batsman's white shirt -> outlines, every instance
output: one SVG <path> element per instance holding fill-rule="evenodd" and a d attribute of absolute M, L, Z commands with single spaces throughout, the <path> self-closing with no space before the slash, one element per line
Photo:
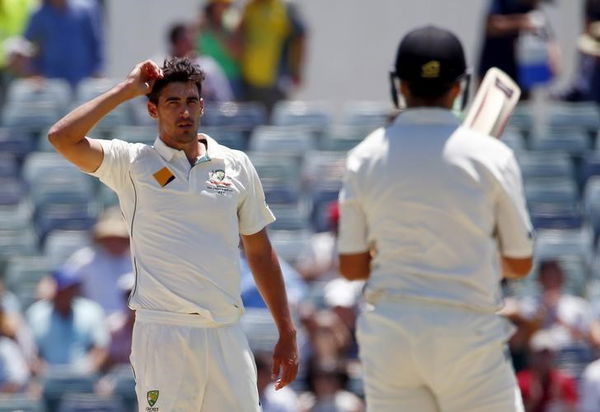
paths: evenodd
<path fill-rule="evenodd" d="M 130 308 L 184 314 L 196 313 L 217 324 L 228 324 L 238 320 L 243 310 L 240 294 L 239 235 L 255 234 L 275 219 L 266 204 L 261 184 L 254 168 L 245 154 L 221 145 L 207 135 L 200 135 L 207 142 L 207 155 L 191 166 L 184 152 L 169 147 L 157 138 L 153 146 L 130 143 L 120 140 L 100 140 L 105 155 L 102 164 L 93 174 L 118 194 L 120 205 L 129 228 L 136 283 L 130 299 Z"/>
<path fill-rule="evenodd" d="M 499 140 L 459 127 L 459 119 L 448 110 L 429 108 L 408 110 L 400 114 L 391 126 L 374 131 L 348 155 L 346 178 L 340 196 L 341 217 L 338 249 L 343 255 L 375 250 L 367 291 L 385 290 L 390 294 L 470 307 L 485 312 L 494 312 L 501 306 L 500 283 L 501 277 L 498 253 L 515 258 L 531 256 L 533 246 L 532 230 L 524 199 L 520 172 L 512 151 Z"/>

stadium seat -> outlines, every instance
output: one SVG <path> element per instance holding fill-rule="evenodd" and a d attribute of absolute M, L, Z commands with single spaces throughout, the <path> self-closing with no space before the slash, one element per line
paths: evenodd
<path fill-rule="evenodd" d="M 4 152 L 0 151 L 0 178 L 15 178 L 20 174 L 20 168 L 17 159 L 16 155 L 12 153 Z"/>
<path fill-rule="evenodd" d="M 2 394 L 0 397 L 0 412 L 45 412 L 43 403 L 39 400 L 33 397 L 27 395 L 21 394 Z"/>
<path fill-rule="evenodd" d="M 36 210 L 34 219 L 36 231 L 42 243 L 50 233 L 56 230 L 68 230 L 83 231 L 88 230 L 93 226 L 96 221 L 97 215 L 97 209 L 93 204 L 87 203 L 76 203 L 49 203 L 39 206 Z"/>
<path fill-rule="evenodd" d="M 308 213 L 303 205 L 273 205 L 271 209 L 277 220 L 268 227 L 273 230 L 310 230 L 310 223 Z"/>
<path fill-rule="evenodd" d="M 97 198 L 99 206 L 103 209 L 113 206 L 117 206 L 119 203 L 118 196 L 114 191 L 104 184 L 100 184 Z"/>
<path fill-rule="evenodd" d="M 140 126 L 128 125 L 118 125 L 112 129 L 110 138 L 118 139 L 133 143 L 143 143 L 148 145 L 152 145 L 159 134 L 155 125 Z"/>
<path fill-rule="evenodd" d="M 314 134 L 305 128 L 292 126 L 258 126 L 253 131 L 249 143 L 249 150 L 262 153 L 270 153 L 278 155 L 287 155 L 302 158 L 305 153 L 315 149 L 316 145 Z"/>
<path fill-rule="evenodd" d="M 26 195 L 26 188 L 24 183 L 19 178 L 13 177 L 0 177 L 0 207 L 9 206 L 16 206 L 22 202 Z"/>
<path fill-rule="evenodd" d="M 509 127 L 502 133 L 501 140 L 515 152 L 521 152 L 526 150 L 525 140 L 521 131 L 513 127 Z"/>
<path fill-rule="evenodd" d="M 295 101 L 281 101 L 275 104 L 272 117 L 274 125 L 285 126 L 302 126 L 320 134 L 331 125 L 331 112 L 325 104 L 313 102 Z"/>
<path fill-rule="evenodd" d="M 302 181 L 304 187 L 309 188 L 317 186 L 324 182 L 341 182 L 345 171 L 346 155 L 345 153 L 333 151 L 314 151 L 306 153 L 302 168 Z"/>
<path fill-rule="evenodd" d="M 269 233 L 270 240 L 278 255 L 289 263 L 294 265 L 297 259 L 299 254 L 310 240 L 312 232 L 311 230 L 270 230 Z"/>
<path fill-rule="evenodd" d="M 579 204 L 579 195 L 577 185 L 572 179 L 550 178 L 533 178 L 525 181 L 525 194 L 529 208 L 533 208 L 537 205 L 546 204 L 550 204 L 558 206 L 575 207 Z"/>
<path fill-rule="evenodd" d="M 273 321 L 272 317 L 267 309 L 255 308 L 247 308 L 240 321 L 242 328 L 246 334 L 249 345 L 253 352 L 267 351 L 271 351 L 277 341 L 278 337 L 277 329 Z"/>
<path fill-rule="evenodd" d="M 332 127 L 326 131 L 319 143 L 319 149 L 325 151 L 332 151 L 345 152 L 351 150 L 363 140 L 367 136 L 379 127 L 378 125 L 367 124 L 365 125 L 356 125 L 352 126 L 346 125 L 339 125 Z"/>
<path fill-rule="evenodd" d="M 580 183 L 583 187 L 589 179 L 594 176 L 600 176 L 600 152 L 593 152 L 591 153 L 587 153 L 585 157 L 582 159 L 581 170 L 581 178 Z"/>
<path fill-rule="evenodd" d="M 23 130 L 37 136 L 41 131 L 49 129 L 55 122 L 59 120 L 61 116 L 61 112 L 51 103 L 41 101 L 18 105 L 7 105 L 2 112 L 2 126 L 10 128 Z"/>
<path fill-rule="evenodd" d="M 60 404 L 58 408 L 58 412 L 128 412 L 120 401 L 120 400 L 115 397 L 102 397 L 98 395 L 90 393 L 65 393 L 60 400 Z"/>
<path fill-rule="evenodd" d="M 206 134 L 217 141 L 219 143 L 232 149 L 245 151 L 247 147 L 247 134 L 243 128 L 232 126 L 234 127 L 222 126 L 209 126 L 205 127 L 201 126 L 199 131 Z"/>
<path fill-rule="evenodd" d="M 545 133 L 539 134 L 533 134 L 530 138 L 530 146 L 531 150 L 542 151 L 556 151 L 566 153 L 570 155 L 584 155 L 590 148 L 590 143 L 589 138 L 584 131 L 571 128 L 566 128 L 562 129 L 553 129 Z"/>
<path fill-rule="evenodd" d="M 137 411 L 137 398 L 135 390 L 135 379 L 131 365 L 124 365 L 113 368 L 109 372 L 110 378 L 114 385 L 114 395 L 119 399 L 127 411 Z"/>
<path fill-rule="evenodd" d="M 578 127 L 584 130 L 596 132 L 600 127 L 600 117 L 598 105 L 593 103 L 583 102 L 576 103 L 562 102 L 553 102 L 548 109 L 548 120 L 550 128 L 559 127 Z"/>
<path fill-rule="evenodd" d="M 266 111 L 263 105 L 259 103 L 253 102 L 238 103 L 234 102 L 225 102 L 216 104 L 207 104 L 202 121 L 205 126 L 236 126 L 247 132 L 251 131 L 256 126 L 267 124 L 267 116 Z"/>
<path fill-rule="evenodd" d="M 19 160 L 23 159 L 28 154 L 34 150 L 35 146 L 35 140 L 33 135 L 28 130 L 14 127 L 0 127 L 0 153 L 6 153 L 14 155 Z"/>
<path fill-rule="evenodd" d="M 38 240 L 34 231 L 30 229 L 26 230 L 4 230 L 0 231 L 0 261 L 4 261 L 10 257 L 22 255 L 26 256 L 35 255 L 38 253 Z"/>
<path fill-rule="evenodd" d="M 538 259 L 557 258 L 568 255 L 581 257 L 586 264 L 591 264 L 593 255 L 593 233 L 591 229 L 587 227 L 574 230 L 541 230 L 537 232 L 536 237 L 535 250 L 534 254 Z"/>
<path fill-rule="evenodd" d="M 600 176 L 594 176 L 589 179 L 586 184 L 584 189 L 583 206 L 587 218 L 595 233 L 595 239 L 597 240 L 600 233 Z"/>
<path fill-rule="evenodd" d="M 393 107 L 388 103 L 382 102 L 360 101 L 354 101 L 343 104 L 340 124 L 344 125 L 357 126 L 363 128 L 369 128 L 372 130 L 385 125 L 389 122 L 389 117 Z"/>
<path fill-rule="evenodd" d="M 73 91 L 70 86 L 66 81 L 59 79 L 44 79 L 43 82 L 33 79 L 17 79 L 10 83 L 6 100 L 11 105 L 20 106 L 25 106 L 29 104 L 38 102 L 47 103 L 53 106 L 60 116 L 64 114 L 71 101 L 73 101 Z"/>
<path fill-rule="evenodd" d="M 31 227 L 31 225 L 34 209 L 30 202 L 25 200 L 16 205 L 0 206 L 0 231 L 5 230 L 13 230 L 15 231 L 24 230 Z"/>
<path fill-rule="evenodd" d="M 91 241 L 89 232 L 84 230 L 53 230 L 45 239 L 42 250 L 43 254 L 50 263 L 52 267 L 56 268 L 60 266 L 76 251 L 89 245 Z"/>
<path fill-rule="evenodd" d="M 575 178 L 575 170 L 572 162 L 570 158 L 566 153 L 554 152 L 549 153 L 545 152 L 532 151 L 530 152 L 524 152 L 520 153 L 518 160 L 524 180 L 535 178 L 561 178 L 571 180 Z"/>
<path fill-rule="evenodd" d="M 97 380 L 97 376 L 90 374 L 83 374 L 72 370 L 67 367 L 52 366 L 46 370 L 45 374 L 41 376 L 42 394 L 48 412 L 58 412 L 60 407 L 61 401 L 64 395 L 75 393 L 85 393 L 90 394 L 94 393 L 94 386 Z"/>
<path fill-rule="evenodd" d="M 533 226 L 537 229 L 578 229 L 582 227 L 584 223 L 584 217 L 582 209 L 579 207 L 561 205 L 535 204 L 530 209 L 530 215 Z"/>
<path fill-rule="evenodd" d="M 43 256 L 36 255 L 34 256 L 14 256 L 9 259 L 6 265 L 5 276 L 6 287 L 16 295 L 21 303 L 22 307 L 26 308 L 37 299 L 37 288 L 40 280 L 51 273 L 56 267 L 48 259 Z"/>
<path fill-rule="evenodd" d="M 47 176 L 58 174 L 64 176 L 74 177 L 82 174 L 77 167 L 73 165 L 57 153 L 35 152 L 31 152 L 26 158 L 23 165 L 22 174 L 25 181 L 30 184 Z"/>
<path fill-rule="evenodd" d="M 535 121 L 531 104 L 527 103 L 519 103 L 516 107 L 509 121 L 509 127 L 519 130 L 527 135 L 531 132 L 534 127 Z"/>

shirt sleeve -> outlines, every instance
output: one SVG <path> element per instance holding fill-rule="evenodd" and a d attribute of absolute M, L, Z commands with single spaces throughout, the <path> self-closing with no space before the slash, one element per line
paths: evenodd
<path fill-rule="evenodd" d="M 534 238 L 534 233 L 527 209 L 524 194 L 521 173 L 513 154 L 511 154 L 507 161 L 500 180 L 500 188 L 496 214 L 499 245 L 500 252 L 504 256 L 515 258 L 525 258 L 531 256 L 533 252 Z"/>
<path fill-rule="evenodd" d="M 129 178 L 128 175 L 133 156 L 136 148 L 135 144 L 116 139 L 110 140 L 104 140 L 98 139 L 103 149 L 103 159 L 101 164 L 96 171 L 89 173 L 89 174 L 98 178 L 105 184 L 115 191 L 117 194 L 121 193 Z"/>
<path fill-rule="evenodd" d="M 269 224 L 275 221 L 275 217 L 266 203 L 265 197 L 261 182 L 255 169 L 247 156 L 243 153 L 243 168 L 246 170 L 248 177 L 246 193 L 238 207 L 239 231 L 241 235 L 249 235 L 257 233 Z"/>
<path fill-rule="evenodd" d="M 339 196 L 340 218 L 339 225 L 338 252 L 341 254 L 350 254 L 363 253 L 369 250 L 367 219 L 359 195 L 359 186 L 357 180 L 356 166 L 351 158 L 349 158 L 347 165 L 342 188 Z"/>

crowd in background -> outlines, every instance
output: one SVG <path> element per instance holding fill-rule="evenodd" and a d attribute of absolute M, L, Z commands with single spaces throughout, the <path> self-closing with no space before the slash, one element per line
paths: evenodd
<path fill-rule="evenodd" d="M 127 299 L 134 283 L 127 230 L 119 212 L 109 208 L 91 229 L 89 245 L 82 248 L 36 285 L 37 301 L 25 308 L 6 286 L 1 288 L 0 323 L 0 392 L 42 395 L 37 378 L 50 369 L 67 367 L 80 372 L 106 376 L 95 389 L 100 393 L 111 393 L 111 372 L 128 365 L 134 313 L 127 308 Z M 353 324 L 360 307 L 361 283 L 342 280 L 337 269 L 336 237 L 339 214 L 335 201 L 327 207 L 328 230 L 314 234 L 292 262 L 281 261 L 293 312 L 299 326 L 302 359 L 300 376 L 292 387 L 276 392 L 270 383 L 270 356 L 263 331 L 253 330 L 251 320 L 247 323 L 250 342 L 255 342 L 259 390 L 264 411 L 364 411 L 363 393 Z M 170 48 L 155 57 L 158 62 L 168 56 L 195 58 L 206 74 L 203 96 L 208 102 L 259 101 L 270 114 L 275 104 L 302 85 L 302 69 L 308 32 L 294 3 L 281 0 L 250 0 L 241 6 L 232 0 L 208 0 L 200 4 L 198 18 L 173 24 L 165 35 Z M 504 313 L 513 321 L 516 331 L 509 345 L 527 411 L 600 411 L 600 360 L 596 360 L 600 344 L 600 310 L 584 297 L 572 295 L 565 290 L 565 273 L 558 259 L 547 259 L 538 263 L 539 294 L 526 297 L 508 296 Z M 103 3 L 93 0 L 0 0 L 0 106 L 11 81 L 21 77 L 65 79 L 76 93 L 78 83 L 87 78 L 102 76 L 105 69 L 103 31 Z M 559 72 L 559 59 L 553 35 L 535 0 L 493 0 L 486 21 L 478 74 L 482 76 L 490 66 L 500 67 L 519 81 L 526 100 L 537 86 L 548 84 Z M 600 101 L 600 7 L 597 0 L 587 0 L 578 71 L 572 87 L 554 96 L 568 101 Z M 268 314 L 242 255 L 242 295 L 250 320 Z M 529 57 L 525 63 L 517 59 L 519 55 Z"/>

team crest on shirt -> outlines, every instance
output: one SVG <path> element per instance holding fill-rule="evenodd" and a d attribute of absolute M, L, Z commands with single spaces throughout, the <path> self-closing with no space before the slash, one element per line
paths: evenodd
<path fill-rule="evenodd" d="M 158 400 L 159 396 L 159 390 L 151 390 L 147 392 L 147 396 L 146 398 L 149 405 L 150 406 L 146 408 L 146 411 L 151 411 L 153 412 L 158 411 L 158 407 L 154 407 L 154 406 Z"/>
<path fill-rule="evenodd" d="M 208 183 L 206 187 L 209 191 L 214 192 L 220 195 L 223 195 L 233 190 L 231 187 L 232 184 L 228 177 L 223 169 L 217 169 L 209 172 L 209 178 L 206 183 Z"/>

